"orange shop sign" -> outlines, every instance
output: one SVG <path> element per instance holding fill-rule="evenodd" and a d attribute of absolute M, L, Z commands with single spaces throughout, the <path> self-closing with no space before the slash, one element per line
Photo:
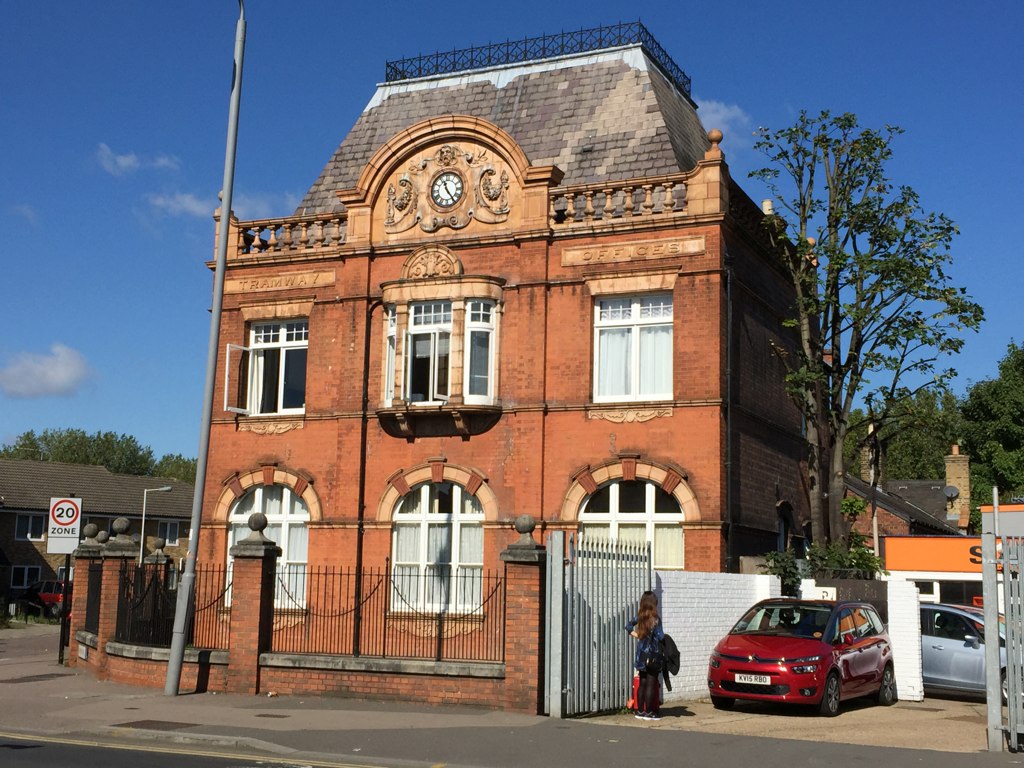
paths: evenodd
<path fill-rule="evenodd" d="M 931 536 L 891 536 L 885 538 L 884 557 L 885 569 L 889 571 L 923 571 L 971 573 L 980 573 L 982 569 L 981 537 L 951 536 L 947 537 Z"/>

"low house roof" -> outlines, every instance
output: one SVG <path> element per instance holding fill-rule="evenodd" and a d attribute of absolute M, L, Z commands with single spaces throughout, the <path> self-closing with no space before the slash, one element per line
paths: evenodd
<path fill-rule="evenodd" d="M 941 534 L 962 534 L 959 528 L 946 521 L 944 516 L 938 517 L 928 511 L 917 506 L 902 496 L 892 493 L 885 487 L 878 486 L 875 491 L 877 504 L 893 514 L 911 523 L 919 528 L 924 528 Z M 872 489 L 870 484 L 848 473 L 844 478 L 848 490 L 862 498 L 870 500 Z M 921 481 L 930 483 L 935 481 Z"/>
<path fill-rule="evenodd" d="M 102 466 L 83 465 L 13 459 L 0 459 L 0 511 L 49 513 L 51 497 L 66 496 L 82 499 L 83 516 L 136 517 L 141 516 L 144 490 L 171 485 L 172 492 L 151 493 L 146 500 L 146 516 L 187 519 L 191 516 L 194 486 L 190 483 L 164 478 L 113 473 Z"/>

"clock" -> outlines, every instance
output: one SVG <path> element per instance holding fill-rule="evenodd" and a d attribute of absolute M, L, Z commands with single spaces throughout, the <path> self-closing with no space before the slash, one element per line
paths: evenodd
<path fill-rule="evenodd" d="M 449 208 L 457 204 L 462 198 L 464 190 L 464 185 L 462 177 L 454 171 L 444 171 L 436 176 L 431 185 L 430 192 L 432 201 L 438 206 L 444 208 Z"/>

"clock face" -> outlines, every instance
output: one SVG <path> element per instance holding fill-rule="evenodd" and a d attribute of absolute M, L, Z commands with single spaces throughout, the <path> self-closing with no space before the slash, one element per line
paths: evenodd
<path fill-rule="evenodd" d="M 431 198 L 436 205 L 445 208 L 451 207 L 460 201 L 463 195 L 464 187 L 462 176 L 452 171 L 445 171 L 438 175 L 431 184 Z"/>

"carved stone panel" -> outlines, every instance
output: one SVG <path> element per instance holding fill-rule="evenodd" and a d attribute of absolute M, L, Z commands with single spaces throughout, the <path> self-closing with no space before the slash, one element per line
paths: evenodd
<path fill-rule="evenodd" d="M 485 149 L 475 146 L 448 143 L 421 152 L 386 184 L 386 207 L 383 225 L 387 234 L 396 234 L 417 228 L 430 234 L 444 228 L 462 229 L 475 220 L 489 225 L 506 222 L 510 211 L 508 191 L 510 174 L 508 166 Z"/>

